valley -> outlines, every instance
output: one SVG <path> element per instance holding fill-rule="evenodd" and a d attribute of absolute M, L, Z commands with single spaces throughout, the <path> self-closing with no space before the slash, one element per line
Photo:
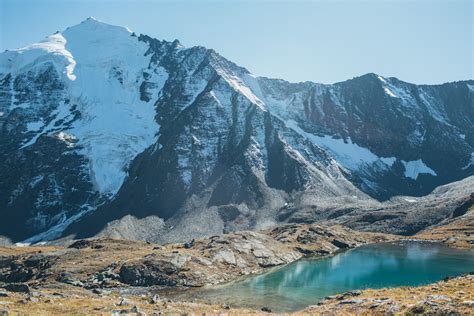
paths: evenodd
<path fill-rule="evenodd" d="M 104 239 L 80 240 L 63 245 L 52 245 L 0 248 L 1 265 L 0 280 L 7 291 L 2 292 L 2 308 L 16 314 L 35 309 L 35 314 L 60 313 L 66 311 L 70 313 L 94 313 L 117 314 L 122 311 L 132 314 L 184 313 L 231 314 L 267 314 L 260 308 L 271 307 L 247 308 L 223 301 L 212 303 L 208 300 L 188 294 L 199 290 L 262 273 L 304 258 L 324 258 L 348 249 L 374 243 L 382 245 L 387 242 L 401 241 L 407 237 L 377 233 L 357 232 L 341 226 L 328 227 L 312 224 L 292 224 L 258 232 L 238 232 L 202 239 L 196 239 L 185 243 L 160 245 L 138 241 Z M 330 296 L 319 302 L 315 299 L 313 306 L 300 310 L 295 314 L 320 313 L 397 312 L 421 309 L 425 311 L 447 310 L 461 312 L 472 311 L 472 276 L 466 275 L 419 287 L 408 287 L 354 291 L 338 296 Z M 421 233 L 410 238 L 422 240 L 435 235 L 437 240 L 451 246 L 467 247 L 472 253 L 473 245 L 469 232 L 474 226 L 472 209 L 456 221 Z M 453 229 L 459 229 L 465 233 L 453 235 Z M 461 236 L 457 243 L 452 243 L 455 236 Z M 414 290 L 418 295 L 412 296 Z"/>
<path fill-rule="evenodd" d="M 106 315 L 215 314 L 231 315 L 272 313 L 341 315 L 364 314 L 474 314 L 474 79 L 435 84 L 416 84 L 370 72 L 337 83 L 293 82 L 256 75 L 210 48 L 199 46 L 186 47 L 178 40 L 164 40 L 90 18 L 27 46 L 0 53 L 0 287 L 0 315 L 102 314 Z"/>

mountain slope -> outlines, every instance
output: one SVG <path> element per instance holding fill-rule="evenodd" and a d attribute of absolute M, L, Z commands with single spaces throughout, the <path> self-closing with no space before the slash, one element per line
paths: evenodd
<path fill-rule="evenodd" d="M 362 207 L 377 206 L 383 200 L 399 194 L 426 195 L 436 186 L 474 174 L 474 132 L 473 81 L 451 83 L 438 86 L 419 86 L 370 74 L 337 84 L 293 83 L 255 76 L 211 50 L 201 47 L 184 48 L 177 42 L 161 41 L 89 18 L 80 24 L 48 37 L 44 42 L 0 54 L 0 154 L 5 162 L 0 168 L 0 212 L 5 220 L 0 223 L 0 233 L 16 241 L 34 242 L 66 235 L 87 236 L 99 233 L 122 218 L 152 218 L 155 239 L 173 240 L 234 230 L 265 228 L 286 219 L 288 206 L 313 205 L 322 209 L 334 201 Z"/>

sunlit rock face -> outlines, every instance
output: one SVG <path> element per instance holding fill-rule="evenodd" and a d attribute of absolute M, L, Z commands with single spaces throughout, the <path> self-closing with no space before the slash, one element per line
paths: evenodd
<path fill-rule="evenodd" d="M 378 206 L 379 201 L 401 194 L 417 196 L 427 194 L 436 186 L 474 174 L 474 137 L 473 80 L 434 86 L 419 86 L 371 74 L 331 85 L 311 83 L 294 83 L 255 76 L 211 50 L 201 47 L 184 48 L 178 41 L 167 42 L 136 34 L 125 28 L 111 25 L 90 18 L 81 23 L 51 36 L 39 43 L 0 54 L 0 192 L 0 212 L 3 216 L 0 233 L 16 241 L 36 242 L 70 234 L 88 236 L 113 229 L 112 225 L 140 227 L 141 223 L 165 240 L 183 239 L 241 229 L 265 228 L 287 219 L 296 208 L 305 208 L 300 221 L 317 220 L 334 203 L 361 208 Z M 142 228 L 139 238 L 145 238 Z"/>

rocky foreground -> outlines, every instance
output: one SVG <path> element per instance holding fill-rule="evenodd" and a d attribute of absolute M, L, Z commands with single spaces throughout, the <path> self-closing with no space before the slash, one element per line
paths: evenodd
<path fill-rule="evenodd" d="M 373 233 L 357 232 L 341 226 L 325 227 L 314 225 L 288 225 L 260 232 L 238 232 L 177 244 L 160 245 L 136 241 L 114 240 L 79 240 L 66 247 L 62 246 L 8 247 L 0 248 L 0 281 L 5 290 L 0 294 L 4 310 L 15 313 L 22 313 L 26 311 L 50 313 L 62 313 L 66 311 L 76 311 L 80 313 L 97 312 L 112 313 L 116 310 L 131 308 L 135 303 L 139 305 L 134 295 L 121 297 L 120 291 L 132 287 L 138 287 L 160 291 L 183 289 L 221 283 L 246 275 L 263 272 L 267 268 L 287 264 L 306 256 L 326 256 L 342 249 L 351 248 L 369 243 L 393 240 L 395 236 Z M 161 300 L 148 293 L 143 300 L 159 302 Z M 159 310 L 165 308 L 161 305 L 155 307 Z M 131 305 L 128 300 L 136 302 Z"/>
<path fill-rule="evenodd" d="M 474 314 L 474 273 L 455 278 L 449 278 L 431 285 L 416 287 L 409 287 L 391 288 L 375 290 L 355 291 L 345 293 L 327 298 L 318 305 L 309 307 L 297 314 L 353 315 L 354 314 L 371 314 L 382 315 L 387 314 L 391 315 L 395 314 L 410 315 L 416 314 L 439 315 L 470 315 Z"/>
<path fill-rule="evenodd" d="M 106 239 L 79 240 L 65 246 L 0 247 L 0 303 L 0 314 L 29 314 L 40 315 L 63 314 L 101 314 L 106 315 L 131 314 L 135 315 L 146 314 L 268 314 L 270 309 L 259 311 L 199 303 L 191 301 L 177 301 L 169 298 L 170 291 L 179 291 L 192 287 L 200 287 L 224 282 L 251 274 L 260 273 L 271 267 L 287 264 L 306 256 L 326 256 L 338 251 L 370 243 L 395 240 L 401 237 L 377 233 L 358 232 L 341 226 L 326 227 L 313 224 L 293 224 L 259 232 L 237 232 L 176 244 L 161 245 L 144 242 Z M 469 313 L 474 312 L 474 276 L 468 275 L 424 287 L 357 291 L 328 298 L 318 305 L 309 307 L 297 314 L 412 313 L 441 313 L 448 312 Z"/>

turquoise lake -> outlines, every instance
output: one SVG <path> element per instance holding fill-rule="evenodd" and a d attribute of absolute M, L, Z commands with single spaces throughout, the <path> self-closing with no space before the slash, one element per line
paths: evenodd
<path fill-rule="evenodd" d="M 226 303 L 235 307 L 248 307 L 255 308 L 268 307 L 277 312 L 286 312 L 298 310 L 315 304 L 326 296 L 357 289 L 420 285 L 438 281 L 448 276 L 455 276 L 474 271 L 474 251 L 450 248 L 439 243 L 423 242 L 406 242 L 400 242 L 369 245 L 346 251 L 324 259 L 304 259 L 267 273 L 213 288 L 196 291 L 191 295 L 195 298 L 214 303 Z"/>

